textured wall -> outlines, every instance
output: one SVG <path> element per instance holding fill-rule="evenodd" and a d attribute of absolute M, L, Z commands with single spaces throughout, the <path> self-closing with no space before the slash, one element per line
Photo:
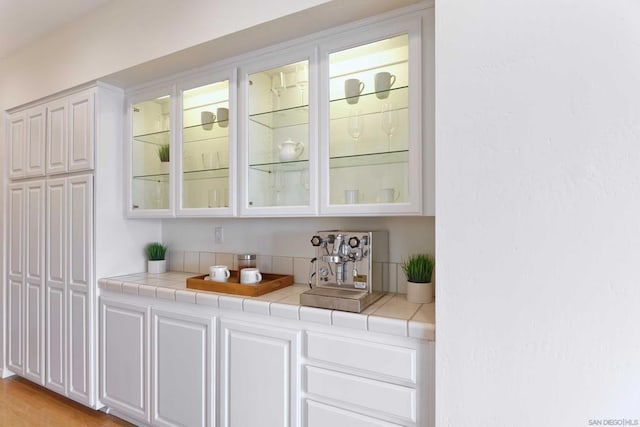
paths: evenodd
<path fill-rule="evenodd" d="M 587 426 L 590 419 L 640 419 L 640 289 L 638 278 L 640 243 L 640 2 L 629 0 L 596 1 L 548 0 L 449 0 L 436 2 L 436 142 L 436 247 L 438 263 L 436 389 L 438 426 Z"/>

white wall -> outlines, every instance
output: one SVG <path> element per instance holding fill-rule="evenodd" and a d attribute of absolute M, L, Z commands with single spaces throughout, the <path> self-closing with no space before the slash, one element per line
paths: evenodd
<path fill-rule="evenodd" d="M 436 377 L 437 420 L 439 426 L 587 426 L 590 419 L 640 419 L 640 284 L 638 280 L 640 258 L 640 3 L 632 0 L 480 0 L 445 0 L 436 2 L 437 177 L 436 246 L 438 268 Z"/>

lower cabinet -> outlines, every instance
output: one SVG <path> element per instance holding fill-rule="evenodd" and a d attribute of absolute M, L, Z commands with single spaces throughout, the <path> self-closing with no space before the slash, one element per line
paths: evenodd
<path fill-rule="evenodd" d="M 149 298 L 105 292 L 100 298 L 100 400 L 117 414 L 139 424 L 158 426 L 285 427 L 430 427 L 434 425 L 433 408 L 433 369 L 434 342 L 344 329 L 183 303 L 169 302 Z"/>
<path fill-rule="evenodd" d="M 221 334 L 220 345 L 220 395 L 221 399 L 220 418 L 220 425 L 226 427 L 263 426 L 281 427 L 298 425 L 299 376 L 300 331 L 250 322 L 222 319 L 220 323 Z"/>
<path fill-rule="evenodd" d="M 149 310 L 146 306 L 114 301 L 104 298 L 100 298 L 100 333 L 99 352 L 100 374 L 99 399 L 106 405 L 126 416 L 145 423 L 150 423 L 149 374 Z"/>
<path fill-rule="evenodd" d="M 152 345 L 152 424 L 162 426 L 214 426 L 215 402 L 215 377 L 213 368 L 215 349 L 214 318 L 182 314 L 164 310 L 152 309 Z"/>

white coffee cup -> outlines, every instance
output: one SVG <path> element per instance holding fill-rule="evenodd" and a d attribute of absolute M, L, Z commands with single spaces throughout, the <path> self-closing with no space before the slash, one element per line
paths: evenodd
<path fill-rule="evenodd" d="M 257 284 L 262 280 L 262 276 L 258 268 L 243 268 L 240 272 L 240 284 Z"/>
<path fill-rule="evenodd" d="M 351 189 L 349 190 L 345 190 L 345 203 L 348 204 L 355 204 L 359 202 L 360 195 L 359 194 L 359 190 L 355 189 Z"/>
<path fill-rule="evenodd" d="M 216 115 L 216 116 L 219 127 L 223 128 L 227 128 L 229 123 L 228 124 L 229 116 L 229 109 L 224 107 L 217 108 Z"/>
<path fill-rule="evenodd" d="M 396 76 L 388 72 L 380 72 L 375 74 L 374 79 L 374 83 L 376 95 L 377 99 L 384 99 L 388 97 L 389 93 L 389 89 L 392 87 L 396 80 Z"/>
<path fill-rule="evenodd" d="M 222 265 L 209 266 L 210 280 L 220 282 L 226 282 L 230 276 L 230 272 L 227 266 Z"/>
<path fill-rule="evenodd" d="M 364 91 L 364 82 L 362 82 L 358 79 L 353 78 L 345 80 L 345 92 L 346 100 L 348 104 L 357 104 L 359 99 L 360 94 Z"/>
<path fill-rule="evenodd" d="M 399 197 L 399 192 L 396 193 L 395 189 L 393 188 L 384 188 L 379 190 L 379 196 L 378 198 L 380 203 L 392 203 L 397 201 Z"/>
<path fill-rule="evenodd" d="M 215 115 L 213 112 L 207 111 L 202 111 L 201 114 L 201 124 L 203 129 L 206 130 L 212 130 L 213 126 L 213 122 L 215 121 Z"/>

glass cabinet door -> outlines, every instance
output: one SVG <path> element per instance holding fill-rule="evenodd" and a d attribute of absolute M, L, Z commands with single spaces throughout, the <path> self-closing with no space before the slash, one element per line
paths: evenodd
<path fill-rule="evenodd" d="M 328 183 L 323 193 L 323 211 L 330 213 L 361 213 L 366 214 L 385 213 L 418 212 L 421 198 L 421 179 L 420 84 L 416 77 L 419 73 L 419 52 L 410 51 L 410 36 L 408 32 L 346 49 L 328 51 L 328 84 L 325 89 L 328 96 L 328 129 L 324 155 L 329 158 L 324 170 Z"/>
<path fill-rule="evenodd" d="M 315 183 L 313 161 L 314 156 L 310 144 L 310 98 L 315 99 L 309 83 L 310 79 L 309 59 L 244 74 L 243 97 L 247 119 L 245 130 L 245 144 L 242 151 L 242 160 L 245 164 L 243 213 L 258 214 L 277 214 L 308 213 L 317 204 L 310 199 L 310 189 Z"/>
<path fill-rule="evenodd" d="M 205 215 L 215 214 L 215 212 L 229 214 L 232 196 L 230 192 L 230 160 L 233 153 L 230 153 L 230 131 L 235 125 L 230 118 L 230 79 L 226 79 L 182 91 L 182 125 L 180 203 L 179 213 L 190 215 L 200 214 Z"/>
<path fill-rule="evenodd" d="M 132 138 L 130 149 L 131 184 L 130 191 L 130 214 L 136 216 L 151 212 L 156 216 L 170 214 L 171 200 L 171 156 L 172 152 L 171 119 L 171 94 L 167 94 L 138 102 L 134 101 L 131 106 L 131 119 L 130 123 Z"/>

